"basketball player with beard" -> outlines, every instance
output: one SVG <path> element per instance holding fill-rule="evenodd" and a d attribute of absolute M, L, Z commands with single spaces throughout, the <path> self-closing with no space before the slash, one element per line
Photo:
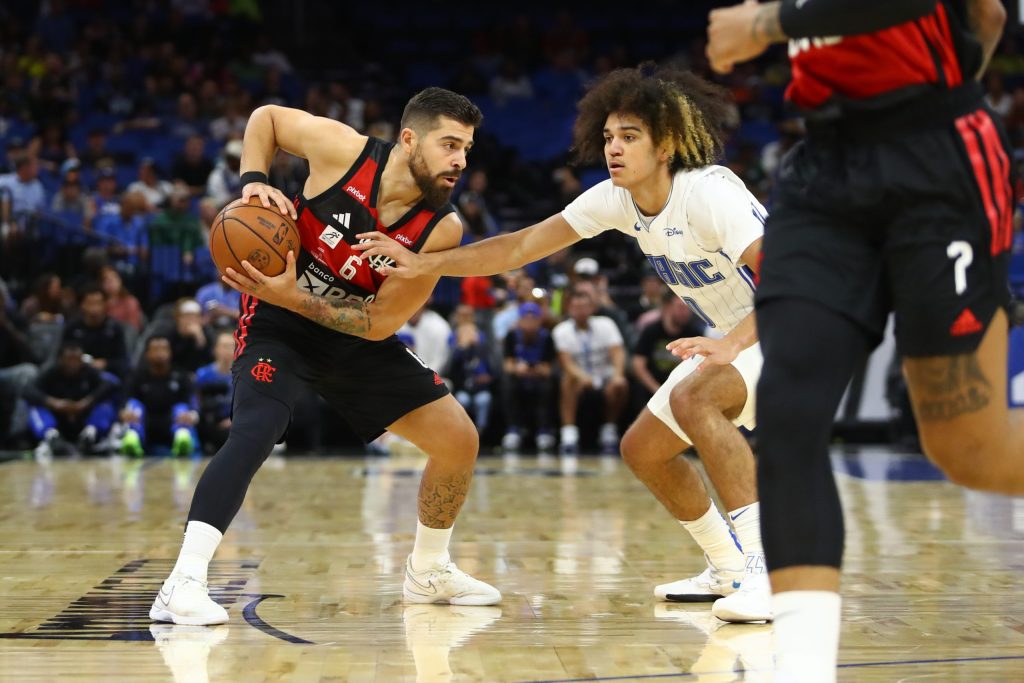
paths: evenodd
<path fill-rule="evenodd" d="M 414 96 L 404 110 L 397 144 L 361 135 L 342 123 L 289 108 L 266 106 L 255 109 L 246 127 L 242 160 L 243 201 L 255 195 L 296 219 L 301 241 L 300 254 L 288 253 L 286 272 L 270 278 L 243 261 L 244 273 L 229 269 L 223 280 L 243 294 L 232 373 L 235 388 L 230 436 L 203 473 L 195 492 L 178 561 L 151 607 L 150 618 L 179 624 L 204 625 L 227 622 L 228 613 L 208 596 L 207 566 L 243 500 L 250 481 L 275 444 L 285 437 L 296 401 L 307 385 L 313 388 L 368 442 L 387 430 L 408 439 L 429 455 L 419 490 L 417 531 L 413 550 L 406 563 L 404 595 L 407 602 L 488 605 L 501 601 L 500 591 L 459 571 L 447 553 L 454 521 L 466 497 L 478 451 L 478 435 L 473 423 L 438 376 L 396 338 L 395 332 L 426 302 L 438 278 L 432 275 L 413 279 L 386 278 L 352 250 L 358 232 L 381 231 L 417 252 L 457 247 L 463 228 L 449 201 L 482 118 L 479 109 L 460 94 L 430 87 Z M 310 172 L 302 192 L 291 202 L 267 183 L 267 172 L 278 148 L 308 160 Z"/>

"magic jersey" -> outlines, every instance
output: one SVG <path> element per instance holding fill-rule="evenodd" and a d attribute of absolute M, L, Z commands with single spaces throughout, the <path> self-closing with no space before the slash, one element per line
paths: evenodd
<path fill-rule="evenodd" d="M 727 333 L 754 309 L 755 284 L 752 271 L 738 262 L 744 251 L 763 234 L 766 210 L 733 173 L 723 166 L 708 166 L 701 169 L 675 172 L 667 204 L 655 217 L 642 216 L 627 189 L 616 187 L 609 179 L 586 191 L 563 210 L 562 216 L 582 238 L 590 238 L 614 228 L 633 237 L 661 279 L 710 327 L 722 334 Z"/>

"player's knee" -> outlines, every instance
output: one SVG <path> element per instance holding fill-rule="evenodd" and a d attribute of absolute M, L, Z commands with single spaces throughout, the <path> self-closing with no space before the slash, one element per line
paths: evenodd
<path fill-rule="evenodd" d="M 670 395 L 670 405 L 673 416 L 685 432 L 689 426 L 690 430 L 702 417 L 710 405 L 705 397 L 693 386 L 685 382 L 674 387 Z"/>
<path fill-rule="evenodd" d="M 922 429 L 922 450 L 943 472 L 951 482 L 972 489 L 999 491 L 998 472 L 979 464 L 976 454 L 988 451 L 982 440 L 931 435 Z"/>
<path fill-rule="evenodd" d="M 646 456 L 649 450 L 645 447 L 644 438 L 640 430 L 635 424 L 627 430 L 620 443 L 620 450 L 624 461 L 631 470 L 635 472 L 643 469 L 650 462 Z"/>

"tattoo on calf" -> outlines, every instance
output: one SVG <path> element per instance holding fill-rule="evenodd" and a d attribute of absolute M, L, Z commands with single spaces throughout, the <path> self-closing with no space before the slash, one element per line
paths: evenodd
<path fill-rule="evenodd" d="M 466 498 L 471 478 L 471 473 L 461 473 L 428 481 L 425 477 L 421 483 L 418 508 L 420 522 L 427 527 L 436 528 L 448 528 L 453 524 Z"/>
<path fill-rule="evenodd" d="M 942 359 L 917 367 L 908 366 L 908 374 L 916 385 L 917 418 L 922 421 L 944 421 L 984 409 L 992 400 L 992 387 L 982 370 L 976 356 L 972 354 Z"/>

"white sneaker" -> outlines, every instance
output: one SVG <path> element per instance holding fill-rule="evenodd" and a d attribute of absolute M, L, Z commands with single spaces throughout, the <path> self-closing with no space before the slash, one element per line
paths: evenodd
<path fill-rule="evenodd" d="M 517 431 L 509 431 L 504 436 L 502 440 L 502 447 L 505 452 L 518 452 L 521 445 L 521 438 Z"/>
<path fill-rule="evenodd" d="M 712 614 L 723 621 L 738 623 L 763 622 L 772 621 L 773 617 L 771 606 L 771 591 L 768 575 L 764 570 L 763 555 L 760 560 L 759 571 L 748 571 L 743 578 L 739 589 L 727 596 L 715 602 L 712 608 Z M 751 556 L 748 560 L 748 565 L 757 558 Z"/>
<path fill-rule="evenodd" d="M 556 441 L 553 434 L 546 432 L 542 432 L 536 435 L 536 446 L 539 451 L 544 452 L 549 452 L 554 448 Z"/>
<path fill-rule="evenodd" d="M 734 593 L 741 585 L 744 575 L 742 571 L 716 568 L 711 562 L 709 558 L 705 555 L 708 567 L 698 576 L 656 586 L 654 590 L 655 597 L 672 602 L 713 602 Z"/>
<path fill-rule="evenodd" d="M 617 453 L 620 441 L 617 427 L 613 424 L 609 423 L 604 425 L 600 428 L 599 437 L 599 441 L 602 453 Z"/>
<path fill-rule="evenodd" d="M 495 588 L 470 576 L 456 567 L 451 560 L 444 564 L 436 564 L 424 571 L 417 572 L 412 569 L 411 556 L 407 560 L 403 591 L 406 602 L 423 604 L 432 603 L 445 603 L 455 605 L 494 605 L 501 601 L 501 593 Z"/>
<path fill-rule="evenodd" d="M 225 623 L 229 620 L 225 609 L 212 600 L 209 596 L 207 583 L 181 574 L 172 574 L 163 584 L 150 610 L 149 616 L 153 621 L 169 622 L 181 625 L 209 625 Z"/>

